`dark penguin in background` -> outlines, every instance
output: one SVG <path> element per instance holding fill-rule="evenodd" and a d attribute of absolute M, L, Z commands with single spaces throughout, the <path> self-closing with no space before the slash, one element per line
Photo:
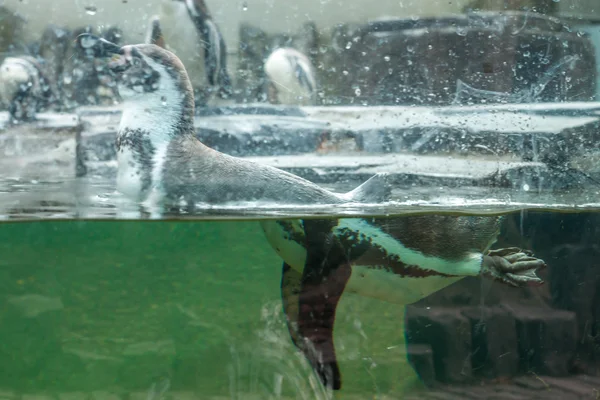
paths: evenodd
<path fill-rule="evenodd" d="M 62 75 L 62 104 L 65 109 L 70 110 L 80 106 L 97 105 L 113 105 L 117 98 L 116 87 L 113 76 L 104 69 L 105 61 L 86 56 L 86 54 L 77 44 L 76 38 L 83 33 L 94 33 L 93 27 L 89 26 L 76 29 L 70 33 L 68 46 L 65 54 Z M 122 39 L 122 31 L 116 27 L 107 27 L 99 32 L 99 36 L 109 38 L 113 41 L 120 43 Z"/>
<path fill-rule="evenodd" d="M 26 122 L 35 120 L 38 112 L 43 111 L 51 106 L 56 100 L 57 96 L 52 86 L 51 81 L 47 76 L 39 60 L 31 56 L 24 55 L 5 58 L 0 66 L 0 100 L 9 113 L 11 122 Z"/>
<path fill-rule="evenodd" d="M 227 50 L 225 42 L 206 5 L 204 0 L 162 0 L 160 13 L 152 18 L 149 24 L 146 43 L 155 44 L 172 52 L 178 56 L 186 67 L 194 91 L 196 106 L 204 106 L 216 97 L 220 99 L 230 99 L 233 93 L 231 79 L 227 69 Z"/>
<path fill-rule="evenodd" d="M 68 48 L 72 45 L 71 40 L 71 32 L 66 28 L 51 24 L 46 28 L 42 34 L 40 42 L 39 49 L 37 53 L 38 57 L 44 60 L 44 69 L 50 80 L 50 84 L 59 97 L 56 101 L 60 101 L 62 90 L 62 84 L 63 70 Z"/>
<path fill-rule="evenodd" d="M 412 303 L 466 276 L 484 276 L 512 286 L 522 286 L 542 283 L 534 271 L 545 266 L 543 261 L 518 248 L 489 250 L 497 235 L 501 219 L 496 217 L 454 217 L 429 215 L 417 217 L 274 220 L 261 220 L 268 241 L 283 260 L 281 291 L 289 331 L 294 343 L 304 354 L 325 386 L 336 390 L 341 388 L 342 382 L 333 341 L 336 308 L 342 293 L 351 292 L 402 305 Z M 215 204 L 265 201 L 287 204 L 327 204 L 340 206 L 346 203 L 381 203 L 390 197 L 390 189 L 385 175 L 377 174 L 352 191 L 344 194 L 334 193 L 304 179 L 278 169 L 221 153 L 205 146 L 195 137 L 193 91 L 184 66 L 174 54 L 152 44 L 119 46 L 85 34 L 79 40 L 84 51 L 93 56 L 112 59 L 107 66 L 118 76 L 118 90 L 124 101 L 122 117 L 117 134 L 118 190 L 130 198 L 146 204 L 156 204 L 163 208 L 184 206 L 192 210 L 197 203 Z"/>
<path fill-rule="evenodd" d="M 90 26 L 78 28 L 71 32 L 69 40 L 69 46 L 66 52 L 63 66 L 62 83 L 62 102 L 65 109 L 70 110 L 79 106 L 92 105 L 97 105 L 96 89 L 100 83 L 95 69 L 95 62 L 92 58 L 87 58 L 77 45 L 75 41 L 78 36 L 83 33 L 92 33 L 94 29 Z"/>
<path fill-rule="evenodd" d="M 99 104 L 104 104 L 109 105 L 117 102 L 118 96 L 118 92 L 114 75 L 109 70 L 105 68 L 105 62 L 94 58 L 93 59 L 98 80 L 98 87 L 96 91 L 97 100 Z M 113 26 L 109 26 L 100 31 L 99 36 L 112 43 L 119 45 L 122 43 L 123 33 L 121 29 Z"/>

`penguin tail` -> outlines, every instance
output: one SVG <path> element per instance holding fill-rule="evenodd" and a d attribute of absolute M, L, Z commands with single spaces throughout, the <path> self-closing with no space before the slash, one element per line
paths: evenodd
<path fill-rule="evenodd" d="M 370 203 L 376 203 L 388 201 L 391 195 L 391 186 L 389 182 L 389 175 L 386 173 L 378 173 L 353 190 L 342 195 L 341 195 L 345 200 L 353 202 Z"/>

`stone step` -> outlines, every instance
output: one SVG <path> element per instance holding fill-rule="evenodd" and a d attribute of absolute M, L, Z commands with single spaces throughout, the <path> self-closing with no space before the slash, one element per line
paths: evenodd
<path fill-rule="evenodd" d="M 526 372 L 532 371 L 538 374 L 553 376 L 567 376 L 571 369 L 577 346 L 577 320 L 575 312 L 563 311 L 549 308 L 515 307 L 510 310 L 516 321 L 521 371 Z"/>

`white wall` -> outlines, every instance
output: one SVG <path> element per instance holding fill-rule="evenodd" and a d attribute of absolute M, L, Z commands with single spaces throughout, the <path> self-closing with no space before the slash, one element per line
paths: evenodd
<path fill-rule="evenodd" d="M 238 45 L 238 30 L 240 22 L 246 21 L 272 32 L 295 32 L 305 21 L 314 20 L 320 29 L 330 27 L 340 22 L 362 22 L 383 16 L 440 15 L 459 11 L 468 0 L 206 0 L 209 8 L 223 33 L 230 49 L 235 51 Z M 169 0 L 0 0 L 1 4 L 24 15 L 29 21 L 28 33 L 37 37 L 49 22 L 70 27 L 86 25 L 118 24 L 124 31 L 126 42 L 138 42 L 143 38 L 146 28 L 146 22 L 150 16 L 157 12 L 160 2 Z M 85 10 L 85 6 L 94 6 L 98 9 L 95 15 L 88 15 Z"/>

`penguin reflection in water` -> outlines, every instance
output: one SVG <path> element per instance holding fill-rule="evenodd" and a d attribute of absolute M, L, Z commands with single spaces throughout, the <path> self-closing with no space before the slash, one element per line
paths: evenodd
<path fill-rule="evenodd" d="M 204 106 L 213 99 L 229 99 L 233 93 L 231 79 L 227 70 L 227 48 L 221 32 L 212 18 L 204 0 L 162 0 L 159 14 L 151 18 L 149 25 L 145 42 L 151 44 L 155 44 L 172 52 L 181 60 L 186 67 L 194 91 L 196 106 Z"/>
<path fill-rule="evenodd" d="M 499 230 L 501 219 L 494 217 L 453 217 L 432 215 L 373 219 L 369 218 L 282 220 L 266 220 L 261 222 L 268 241 L 283 260 L 281 293 L 290 334 L 296 346 L 302 351 L 325 386 L 337 390 L 343 386 L 336 358 L 333 337 L 336 306 L 342 294 L 347 291 L 402 305 L 414 302 L 466 276 L 482 276 L 517 287 L 542 283 L 535 271 L 546 266 L 543 261 L 518 248 L 490 250 Z M 95 57 L 110 58 L 108 68 L 117 75 L 118 89 L 123 99 L 123 113 L 117 135 L 118 174 L 117 187 L 120 192 L 142 203 L 159 204 L 165 207 L 203 203 L 217 204 L 232 201 L 265 201 L 288 204 L 341 204 L 351 202 L 382 202 L 388 200 L 390 189 L 384 174 L 377 174 L 352 191 L 344 194 L 335 193 L 294 175 L 275 168 L 224 154 L 209 148 L 196 139 L 193 123 L 194 107 L 193 92 L 184 66 L 174 54 L 152 44 L 118 46 L 89 34 L 79 37 L 80 46 Z"/>

